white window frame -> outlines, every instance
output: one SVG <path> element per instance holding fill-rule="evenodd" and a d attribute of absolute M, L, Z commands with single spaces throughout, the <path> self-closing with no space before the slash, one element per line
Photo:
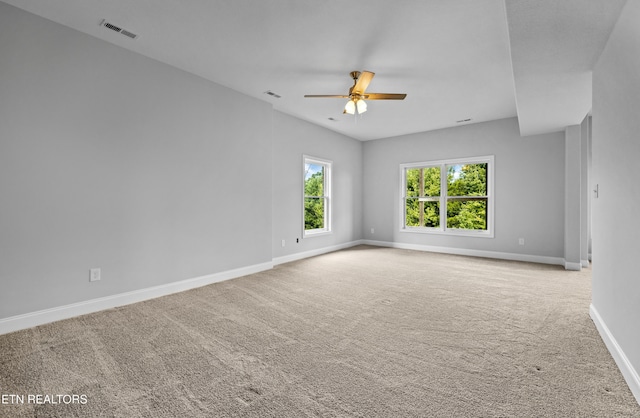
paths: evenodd
<path fill-rule="evenodd" d="M 442 234 L 460 236 L 475 237 L 494 238 L 494 210 L 495 206 L 494 191 L 494 183 L 495 159 L 493 155 L 484 156 L 432 161 L 400 164 L 400 232 L 413 233 Z M 487 230 L 475 230 L 447 228 L 446 210 L 447 194 L 447 165 L 468 164 L 480 164 L 487 163 Z M 405 207 L 406 193 L 406 177 L 407 169 L 434 167 L 435 165 L 440 167 L 441 189 L 439 198 L 440 208 L 440 227 L 416 227 L 406 226 L 406 211 Z"/>
<path fill-rule="evenodd" d="M 303 155 L 302 174 L 302 236 L 305 238 L 324 235 L 332 233 L 332 200 L 331 196 L 332 190 L 332 161 L 307 155 Z M 305 186 L 306 166 L 307 164 L 324 165 L 324 183 L 323 187 L 325 204 L 324 217 L 324 228 L 322 228 L 307 230 L 305 223 L 305 198 L 306 200 Z"/>

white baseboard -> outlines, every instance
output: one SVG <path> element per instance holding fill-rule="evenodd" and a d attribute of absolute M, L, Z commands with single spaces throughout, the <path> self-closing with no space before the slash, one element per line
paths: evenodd
<path fill-rule="evenodd" d="M 303 252 L 298 253 L 285 256 L 277 257 L 273 259 L 273 264 L 277 265 L 299 260 L 331 252 L 337 251 L 343 249 L 350 248 L 365 243 L 361 240 L 357 240 L 341 244 Z"/>
<path fill-rule="evenodd" d="M 564 266 L 566 270 L 576 271 L 580 271 L 582 268 L 582 263 L 580 262 L 567 262 L 565 259 L 564 264 Z"/>
<path fill-rule="evenodd" d="M 0 320 L 0 335 L 77 316 L 151 299 L 239 277 L 264 271 L 273 268 L 273 262 L 269 262 L 236 269 L 152 287 L 99 298 L 24 314 L 6 318 Z"/>
<path fill-rule="evenodd" d="M 590 262 L 589 260 L 581 260 L 582 267 L 585 268 L 589 268 Z"/>
<path fill-rule="evenodd" d="M 590 307 L 590 316 L 597 328 L 601 337 L 620 370 L 637 402 L 640 404 L 640 376 L 633 366 L 599 314 L 597 310 L 592 304 Z"/>
<path fill-rule="evenodd" d="M 565 262 L 563 258 L 512 253 L 478 250 L 447 247 L 432 246 L 381 241 L 367 240 L 363 240 L 362 244 L 403 249 L 442 253 L 479 257 L 528 262 L 565 266 Z"/>

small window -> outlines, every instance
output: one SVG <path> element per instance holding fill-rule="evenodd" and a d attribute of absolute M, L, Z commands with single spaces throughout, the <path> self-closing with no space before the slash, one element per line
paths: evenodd
<path fill-rule="evenodd" d="M 304 211 L 303 215 L 304 221 L 303 229 L 305 237 L 331 232 L 331 168 L 332 162 L 327 160 L 306 156 L 304 156 L 304 168 L 303 179 L 304 189 L 303 193 L 304 199 Z"/>
<path fill-rule="evenodd" d="M 425 232 L 461 235 L 493 237 L 493 168 L 494 160 L 493 156 L 464 159 L 405 164 L 401 164 L 402 218 L 401 230 L 405 232 Z"/>

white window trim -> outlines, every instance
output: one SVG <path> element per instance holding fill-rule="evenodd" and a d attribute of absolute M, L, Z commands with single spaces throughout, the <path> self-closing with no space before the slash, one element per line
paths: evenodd
<path fill-rule="evenodd" d="M 400 164 L 400 232 L 450 235 L 472 237 L 494 238 L 494 210 L 495 206 L 494 191 L 494 173 L 495 169 L 494 160 L 494 155 L 453 159 Z M 446 192 L 447 186 L 446 165 L 459 164 L 477 164 L 480 163 L 488 163 L 487 174 L 487 230 L 479 231 L 480 230 L 450 229 L 446 227 L 446 203 Z M 436 166 L 441 166 L 441 202 L 440 207 L 441 213 L 440 220 L 441 218 L 440 227 L 410 227 L 406 226 L 406 213 L 405 209 L 406 187 L 406 170 L 411 168 L 426 167 L 433 167 Z"/>
<path fill-rule="evenodd" d="M 333 162 L 330 160 L 319 158 L 303 154 L 302 173 L 302 237 L 306 238 L 332 234 L 332 166 Z M 324 196 L 326 200 L 324 228 L 319 229 L 307 230 L 305 227 L 305 176 L 306 172 L 305 168 L 306 164 L 318 164 L 326 166 L 324 178 Z"/>

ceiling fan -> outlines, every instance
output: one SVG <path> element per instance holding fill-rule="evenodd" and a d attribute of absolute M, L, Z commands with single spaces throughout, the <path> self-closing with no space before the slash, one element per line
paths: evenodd
<path fill-rule="evenodd" d="M 350 100 L 346 103 L 343 114 L 361 114 L 367 111 L 367 105 L 364 100 L 403 100 L 407 94 L 373 93 L 366 93 L 365 91 L 375 74 L 375 73 L 367 71 L 352 71 L 350 75 L 354 81 L 354 85 L 350 87 L 348 95 L 305 95 L 306 98 L 347 98 Z"/>

